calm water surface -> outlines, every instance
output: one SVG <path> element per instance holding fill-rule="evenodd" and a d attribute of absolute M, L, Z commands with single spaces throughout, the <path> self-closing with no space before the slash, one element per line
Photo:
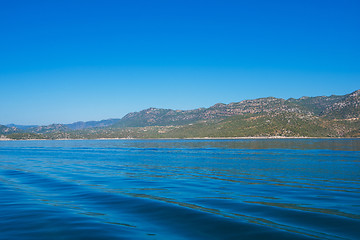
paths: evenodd
<path fill-rule="evenodd" d="M 124 140 L 44 141 L 0 141 L 0 239 L 190 239 L 360 239 L 360 140 L 321 140 L 308 139 L 304 140 Z"/>

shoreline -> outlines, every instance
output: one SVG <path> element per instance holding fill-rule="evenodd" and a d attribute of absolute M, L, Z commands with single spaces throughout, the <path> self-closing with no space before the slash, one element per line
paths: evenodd
<path fill-rule="evenodd" d="M 275 136 L 272 136 L 268 137 L 204 137 L 182 138 L 105 138 L 83 139 L 71 139 L 67 138 L 57 139 L 18 139 L 0 138 L 0 141 L 62 141 L 66 141 L 71 140 L 69 141 L 80 140 L 256 140 L 277 139 L 360 139 L 360 137 L 295 137 Z"/>

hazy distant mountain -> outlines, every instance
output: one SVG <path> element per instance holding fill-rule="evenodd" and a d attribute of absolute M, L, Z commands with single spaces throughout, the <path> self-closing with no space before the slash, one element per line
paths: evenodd
<path fill-rule="evenodd" d="M 13 126 L 9 127 L 2 125 L 0 125 L 0 134 L 5 134 L 3 135 L 10 134 L 16 132 L 20 131 L 19 130 L 19 129 Z"/>
<path fill-rule="evenodd" d="M 70 124 L 66 124 L 67 127 L 73 130 L 85 129 L 89 128 L 104 127 L 110 126 L 114 124 L 120 120 L 121 119 L 106 119 L 108 120 L 94 121 L 87 121 L 85 122 L 81 121 Z"/>
<path fill-rule="evenodd" d="M 106 119 L 108 120 L 92 121 L 80 121 L 69 124 L 54 124 L 42 126 L 36 125 L 25 125 L 9 124 L 5 126 L 11 128 L 15 127 L 19 130 L 26 130 L 29 132 L 36 132 L 40 133 L 51 132 L 69 130 L 77 130 L 91 128 L 101 127 L 105 127 L 110 126 L 119 121 L 121 119 Z"/>
<path fill-rule="evenodd" d="M 191 110 L 179 110 L 152 108 L 127 114 L 122 119 L 111 119 L 99 121 L 77 122 L 70 124 L 54 124 L 46 126 L 39 126 L 21 129 L 26 133 L 37 134 L 35 138 L 49 138 L 54 139 L 63 138 L 165 138 L 212 137 L 284 136 L 307 137 L 360 137 L 360 90 L 346 95 L 334 96 L 303 97 L 298 99 L 291 98 L 286 100 L 279 98 L 270 97 L 231 103 L 227 104 L 219 103 L 207 108 L 202 108 Z M 0 131 L 11 138 L 11 131 L 15 133 L 20 131 L 15 127 L 10 130 L 3 126 Z M 17 139 L 23 133 L 17 133 Z"/>
<path fill-rule="evenodd" d="M 38 133 L 46 134 L 48 133 L 61 132 L 65 132 L 70 130 L 72 129 L 68 128 L 65 124 L 50 124 L 52 125 L 40 126 L 34 127 L 26 129 L 27 132 Z"/>
<path fill-rule="evenodd" d="M 14 127 L 18 129 L 22 129 L 25 130 L 31 128 L 38 127 L 38 125 L 21 125 L 13 124 L 9 124 L 5 126 L 10 127 Z"/>

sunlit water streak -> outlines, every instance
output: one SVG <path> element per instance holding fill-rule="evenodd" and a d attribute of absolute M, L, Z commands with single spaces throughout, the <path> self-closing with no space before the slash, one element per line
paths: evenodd
<path fill-rule="evenodd" d="M 0 239 L 360 239 L 360 139 L 322 139 L 282 140 L 116 140 L 52 141 L 0 141 Z"/>

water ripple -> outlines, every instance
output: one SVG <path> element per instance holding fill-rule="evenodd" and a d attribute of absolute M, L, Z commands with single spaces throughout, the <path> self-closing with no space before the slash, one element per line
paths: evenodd
<path fill-rule="evenodd" d="M 251 147 L 254 142 L 234 141 L 179 141 L 43 141 L 0 143 L 0 174 L 0 209 L 2 213 L 0 228 L 1 236 L 5 239 L 356 239 L 360 237 L 360 206 L 357 201 L 360 197 L 360 167 L 358 142 L 351 142 L 351 151 L 347 151 L 349 143 L 345 141 L 313 140 L 309 139 L 289 148 L 289 142 L 260 141 L 256 143 L 261 149 Z"/>

